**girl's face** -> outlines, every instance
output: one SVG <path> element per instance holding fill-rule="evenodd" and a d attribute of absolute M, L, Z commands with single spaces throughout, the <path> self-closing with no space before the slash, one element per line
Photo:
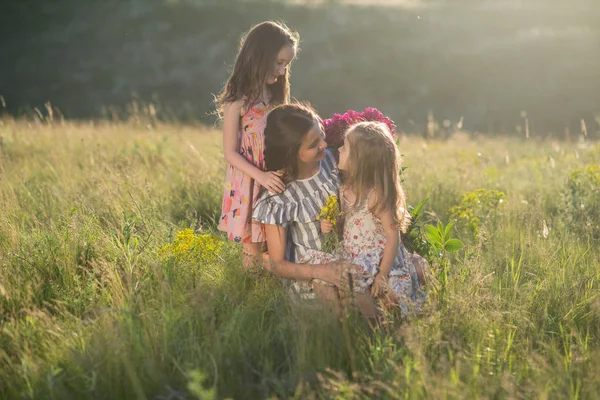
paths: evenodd
<path fill-rule="evenodd" d="M 298 161 L 306 164 L 323 160 L 325 157 L 325 151 L 327 144 L 324 139 L 324 134 L 319 121 L 315 119 L 312 129 L 307 132 L 304 137 L 298 153 Z"/>
<path fill-rule="evenodd" d="M 349 153 L 350 151 L 350 145 L 348 140 L 347 137 L 344 140 L 344 144 L 338 149 L 339 153 L 339 159 L 338 166 L 339 170 L 345 170 L 347 169 Z"/>
<path fill-rule="evenodd" d="M 279 52 L 274 62 L 272 74 L 267 78 L 266 84 L 270 85 L 276 83 L 279 77 L 285 75 L 287 66 L 292 62 L 296 55 L 296 51 L 294 47 L 288 44 L 282 47 Z"/>

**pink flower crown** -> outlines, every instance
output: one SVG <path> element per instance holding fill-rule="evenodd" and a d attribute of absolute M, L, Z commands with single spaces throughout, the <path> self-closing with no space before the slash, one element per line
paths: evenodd
<path fill-rule="evenodd" d="M 393 136 L 396 131 L 396 126 L 392 120 L 386 117 L 376 108 L 366 107 L 363 112 L 358 112 L 353 110 L 349 110 L 342 115 L 335 113 L 332 118 L 323 121 L 324 129 L 327 143 L 329 147 L 336 149 L 342 146 L 344 141 L 344 135 L 347 129 L 352 125 L 359 122 L 368 121 L 378 121 L 387 124 Z"/>

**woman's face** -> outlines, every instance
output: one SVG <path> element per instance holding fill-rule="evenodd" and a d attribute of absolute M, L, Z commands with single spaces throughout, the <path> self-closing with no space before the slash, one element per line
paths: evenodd
<path fill-rule="evenodd" d="M 322 130 L 321 125 L 318 120 L 315 119 L 313 126 L 304 136 L 298 154 L 298 162 L 307 164 L 320 161 L 325 158 L 325 151 L 327 144 L 324 139 L 324 134 Z"/>

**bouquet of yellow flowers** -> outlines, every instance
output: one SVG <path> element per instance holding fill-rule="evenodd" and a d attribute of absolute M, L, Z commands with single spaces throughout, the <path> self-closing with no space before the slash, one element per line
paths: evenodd
<path fill-rule="evenodd" d="M 333 224 L 334 228 L 331 232 L 325 234 L 321 251 L 332 254 L 336 251 L 339 244 L 339 240 L 337 228 L 337 219 L 344 214 L 340 210 L 338 196 L 332 195 L 327 198 L 325 206 L 322 207 L 317 220 L 327 220 Z"/>

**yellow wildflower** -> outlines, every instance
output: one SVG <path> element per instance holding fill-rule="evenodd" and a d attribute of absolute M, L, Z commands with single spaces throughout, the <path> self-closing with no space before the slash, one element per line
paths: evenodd
<path fill-rule="evenodd" d="M 316 220 L 325 220 L 331 222 L 336 228 L 338 219 L 343 214 L 340 211 L 338 196 L 332 195 L 327 198 L 326 203 L 321 209 L 320 213 Z M 326 233 L 322 244 L 322 251 L 329 253 L 334 253 L 338 246 L 339 240 L 337 229 L 332 230 L 334 231 Z"/>
<path fill-rule="evenodd" d="M 326 220 L 330 222 L 335 226 L 337 224 L 337 220 L 342 214 L 339 207 L 338 196 L 332 195 L 327 198 L 325 206 L 321 208 L 320 213 L 316 220 L 320 220 L 322 219 Z"/>
<path fill-rule="evenodd" d="M 223 246 L 222 241 L 212 235 L 204 234 L 196 235 L 192 229 L 184 229 L 176 234 L 174 241 L 162 247 L 158 253 L 160 258 L 165 259 L 172 257 L 181 262 L 196 263 L 202 262 L 205 263 L 213 261 L 217 258 Z"/>

